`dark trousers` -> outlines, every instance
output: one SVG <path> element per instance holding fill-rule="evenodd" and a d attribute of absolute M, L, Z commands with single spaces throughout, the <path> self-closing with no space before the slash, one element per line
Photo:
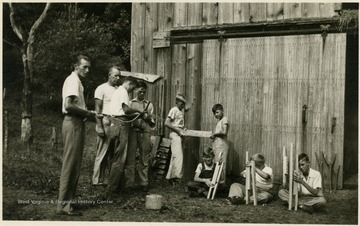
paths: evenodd
<path fill-rule="evenodd" d="M 110 172 L 110 177 L 109 175 L 107 190 L 110 192 L 118 192 L 123 174 L 127 155 L 127 147 L 129 128 L 129 124 L 123 123 L 117 123 L 110 126 L 110 133 L 114 138 L 114 154 Z"/>

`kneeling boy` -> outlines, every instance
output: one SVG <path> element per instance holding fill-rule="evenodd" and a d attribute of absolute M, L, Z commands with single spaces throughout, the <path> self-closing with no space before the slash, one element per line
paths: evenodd
<path fill-rule="evenodd" d="M 323 197 L 322 186 L 321 188 L 322 181 L 321 174 L 317 171 L 311 168 L 310 167 L 310 162 L 308 157 L 305 153 L 301 153 L 298 157 L 299 161 L 298 165 L 300 170 L 300 175 L 294 174 L 294 178 L 293 180 L 299 184 L 298 190 L 299 194 L 299 203 L 298 207 L 306 212 L 311 213 L 315 211 L 323 208 L 326 202 L 325 198 Z M 285 189 L 281 189 L 278 194 L 279 198 L 284 201 L 288 201 L 289 195 L 289 191 Z"/>
<path fill-rule="evenodd" d="M 251 159 L 255 161 L 255 173 L 257 193 L 257 199 L 259 204 L 267 203 L 272 200 L 273 196 L 269 191 L 273 186 L 272 178 L 273 176 L 273 172 L 271 168 L 265 164 L 265 159 L 263 155 L 258 153 L 252 156 Z M 237 183 L 233 183 L 230 188 L 229 194 L 227 200 L 228 204 L 238 205 L 241 204 L 245 204 L 245 199 L 246 188 L 243 184 Z M 251 194 L 250 199 L 250 203 L 254 201 L 254 198 Z M 245 171 L 243 171 L 241 176 L 245 177 Z"/>

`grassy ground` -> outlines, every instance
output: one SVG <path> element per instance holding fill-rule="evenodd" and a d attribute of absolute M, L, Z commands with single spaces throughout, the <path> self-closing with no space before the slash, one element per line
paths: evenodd
<path fill-rule="evenodd" d="M 80 203 L 76 206 L 84 215 L 76 217 L 60 216 L 55 214 L 55 209 L 58 192 L 58 187 L 61 165 L 62 147 L 52 148 L 50 142 L 52 127 L 56 127 L 59 132 L 61 128 L 62 119 L 57 103 L 45 104 L 40 101 L 35 101 L 33 124 L 35 135 L 33 148 L 29 150 L 19 142 L 20 136 L 20 114 L 18 100 L 7 100 L 6 105 L 11 116 L 9 136 L 10 140 L 8 153 L 3 153 L 3 220 L 72 221 L 108 221 L 131 222 L 201 222 L 224 223 L 263 223 L 286 224 L 358 224 L 358 190 L 341 190 L 336 193 L 326 193 L 327 207 L 325 212 L 311 215 L 301 211 L 288 211 L 278 199 L 265 206 L 260 205 L 255 207 L 251 205 L 231 206 L 227 205 L 223 197 L 217 197 L 214 201 L 201 198 L 189 198 L 186 192 L 184 183 L 174 188 L 167 184 L 166 180 L 153 181 L 151 176 L 151 186 L 148 193 L 135 191 L 131 194 L 124 195 L 115 200 L 107 200 L 103 198 L 104 188 L 100 187 L 92 187 L 90 183 L 95 152 L 95 136 L 93 123 L 87 123 L 86 144 L 82 166 L 82 171 L 78 188 L 78 199 L 93 203 Z M 157 211 L 145 209 L 145 198 L 146 194 L 158 194 L 163 196 L 163 208 Z"/>

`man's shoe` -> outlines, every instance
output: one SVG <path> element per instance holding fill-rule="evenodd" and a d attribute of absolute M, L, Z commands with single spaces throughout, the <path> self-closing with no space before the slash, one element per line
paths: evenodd
<path fill-rule="evenodd" d="M 143 186 L 139 186 L 141 187 L 141 191 L 144 192 L 148 192 L 149 190 L 149 189 L 147 185 Z"/>
<path fill-rule="evenodd" d="M 298 206 L 299 208 L 308 213 L 311 214 L 315 211 L 314 210 L 312 206 L 307 206 L 302 204 Z"/>
<path fill-rule="evenodd" d="M 240 197 L 233 197 L 231 200 L 232 204 L 234 205 L 238 205 L 245 204 L 245 200 Z"/>

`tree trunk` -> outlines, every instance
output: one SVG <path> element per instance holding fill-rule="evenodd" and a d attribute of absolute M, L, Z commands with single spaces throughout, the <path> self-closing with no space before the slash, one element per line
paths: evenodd
<path fill-rule="evenodd" d="M 10 11 L 10 20 L 13 30 L 23 44 L 21 48 L 22 54 L 22 58 L 24 69 L 24 82 L 22 96 L 22 111 L 21 134 L 21 141 L 25 143 L 30 147 L 33 142 L 32 119 L 32 91 L 33 69 L 33 64 L 32 66 L 33 58 L 33 45 L 35 41 L 35 35 L 36 31 L 45 19 L 51 4 L 47 3 L 41 15 L 35 22 L 28 33 L 20 24 L 18 24 L 15 18 L 16 11 L 12 3 L 9 3 Z"/>
<path fill-rule="evenodd" d="M 27 144 L 31 145 L 33 142 L 32 119 L 32 71 L 31 67 L 30 69 L 29 61 L 32 61 L 32 57 L 30 57 L 28 53 L 29 45 L 25 45 L 24 47 L 22 59 L 23 59 L 24 73 L 24 80 L 22 96 L 22 111 L 21 134 L 21 141 Z"/>

